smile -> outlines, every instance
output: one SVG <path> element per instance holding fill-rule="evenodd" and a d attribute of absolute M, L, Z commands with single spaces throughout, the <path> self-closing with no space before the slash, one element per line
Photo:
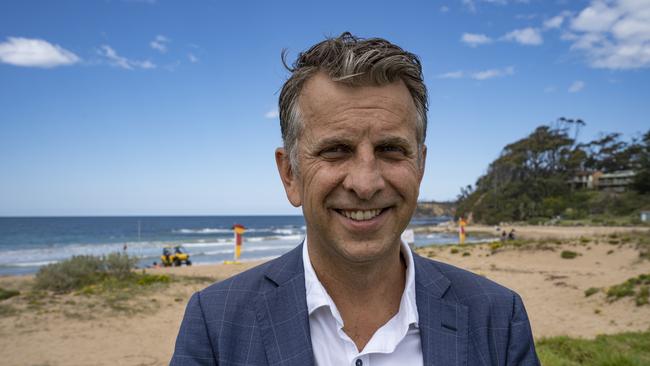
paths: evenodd
<path fill-rule="evenodd" d="M 382 213 L 383 209 L 374 209 L 370 210 L 335 210 L 340 214 L 350 219 L 357 221 L 365 221 L 370 220 L 378 216 Z"/>

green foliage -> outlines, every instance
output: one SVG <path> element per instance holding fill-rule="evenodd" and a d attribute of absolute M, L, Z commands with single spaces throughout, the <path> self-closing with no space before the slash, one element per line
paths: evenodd
<path fill-rule="evenodd" d="M 600 290 L 599 288 L 591 287 L 589 289 L 585 290 L 584 295 L 585 293 L 585 297 L 589 297 L 599 292 Z"/>
<path fill-rule="evenodd" d="M 37 290 L 48 290 L 60 293 L 65 293 L 70 291 L 83 289 L 86 293 L 93 291 L 93 286 L 101 283 L 108 284 L 115 282 L 133 280 L 136 275 L 133 271 L 138 261 L 137 257 L 131 256 L 125 253 L 112 253 L 104 257 L 90 256 L 75 256 L 67 260 L 41 267 L 35 278 L 34 287 Z"/>
<path fill-rule="evenodd" d="M 1 287 L 0 288 L 0 301 L 5 300 L 18 295 L 20 294 L 20 292 L 16 290 L 5 289 Z"/>
<path fill-rule="evenodd" d="M 635 297 L 635 302 L 637 306 L 647 305 L 649 303 L 650 297 L 650 291 L 648 287 L 649 286 L 641 286 Z"/>
<path fill-rule="evenodd" d="M 640 157 L 638 160 L 639 165 L 637 171 L 633 184 L 634 189 L 641 194 L 650 194 L 650 129 L 643 137 L 640 146 Z"/>
<path fill-rule="evenodd" d="M 36 275 L 34 287 L 38 290 L 49 290 L 60 293 L 72 291 L 94 283 L 99 281 L 103 275 L 103 267 L 102 258 L 94 256 L 75 256 L 67 260 L 41 267 Z"/>
<path fill-rule="evenodd" d="M 541 363 L 545 366 L 638 366 L 650 364 L 650 331 L 644 332 L 634 332 L 611 335 L 601 335 L 592 340 L 570 338 L 565 336 L 542 339 L 536 342 L 536 347 Z"/>
<path fill-rule="evenodd" d="M 467 217 L 471 212 L 474 221 L 494 225 L 504 222 L 523 221 L 533 224 L 544 224 L 557 217 L 567 220 L 581 220 L 601 215 L 600 224 L 611 225 L 621 224 L 616 218 L 625 216 L 631 225 L 641 209 L 650 209 L 650 138 L 650 130 L 644 137 L 643 143 L 621 141 L 619 133 L 611 133 L 585 144 L 579 144 L 575 141 L 580 127 L 585 126 L 583 121 L 560 118 L 552 125 L 539 127 L 528 136 L 505 147 L 498 158 L 489 165 L 487 173 L 477 180 L 475 187 L 469 186 L 462 188 L 458 200 L 456 215 Z M 569 183 L 578 173 L 583 172 L 624 170 L 635 169 L 638 173 L 635 185 L 636 191 L 618 193 L 573 189 Z"/>
<path fill-rule="evenodd" d="M 561 252 L 561 258 L 566 259 L 573 259 L 577 257 L 579 255 L 576 252 L 568 250 L 565 250 Z"/>
<path fill-rule="evenodd" d="M 455 254 L 459 253 L 459 249 L 457 248 L 451 248 L 450 252 L 451 254 Z"/>
<path fill-rule="evenodd" d="M 133 269 L 137 266 L 138 258 L 133 256 L 129 256 L 128 254 L 119 252 L 115 252 L 109 254 L 103 258 L 103 266 L 106 273 L 119 279 L 124 279 L 133 275 Z"/>
<path fill-rule="evenodd" d="M 637 307 L 648 304 L 650 297 L 650 292 L 648 288 L 650 284 L 650 274 L 642 274 L 637 277 L 631 278 L 620 284 L 612 286 L 607 290 L 607 298 L 611 301 L 615 301 L 621 298 L 629 296 L 634 296 Z M 639 287 L 638 292 L 637 287 Z"/>
<path fill-rule="evenodd" d="M 170 276 L 163 274 L 159 275 L 145 274 L 147 273 L 140 275 L 137 280 L 137 284 L 141 286 L 149 286 L 158 283 L 162 283 L 166 284 L 171 282 L 171 280 Z"/>

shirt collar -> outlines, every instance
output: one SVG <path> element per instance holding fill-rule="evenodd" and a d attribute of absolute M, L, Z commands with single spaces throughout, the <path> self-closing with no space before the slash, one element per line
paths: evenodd
<path fill-rule="evenodd" d="M 406 275 L 404 291 L 401 298 L 399 311 L 386 325 L 395 321 L 400 329 L 400 333 L 405 333 L 412 324 L 417 327 L 419 319 L 417 308 L 415 293 L 415 276 L 413 256 L 410 249 L 406 243 L 401 241 L 400 252 L 404 256 L 406 267 Z M 318 278 L 309 258 L 309 254 L 307 238 L 305 237 L 303 247 L 302 256 L 305 274 L 306 298 L 309 316 L 320 307 L 328 307 L 332 315 L 336 320 L 340 328 L 343 328 L 343 322 L 339 312 L 335 304 Z"/>

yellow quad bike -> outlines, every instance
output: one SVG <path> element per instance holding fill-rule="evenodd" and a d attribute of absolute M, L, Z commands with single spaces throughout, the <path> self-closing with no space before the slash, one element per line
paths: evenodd
<path fill-rule="evenodd" d="M 175 266 L 181 266 L 183 263 L 189 266 L 192 264 L 189 258 L 190 256 L 185 249 L 181 246 L 176 246 L 174 247 L 168 246 L 163 249 L 163 253 L 161 256 L 161 262 L 164 267 Z"/>

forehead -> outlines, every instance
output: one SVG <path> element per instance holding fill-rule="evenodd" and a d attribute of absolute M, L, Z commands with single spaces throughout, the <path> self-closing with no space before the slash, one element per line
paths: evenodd
<path fill-rule="evenodd" d="M 379 86 L 351 86 L 341 82 L 332 81 L 325 73 L 318 73 L 307 81 L 303 87 L 299 99 L 300 112 L 304 130 L 331 130 L 362 129 L 367 128 L 412 130 L 415 135 L 416 109 L 412 98 L 406 86 L 401 80 L 390 84 Z"/>

